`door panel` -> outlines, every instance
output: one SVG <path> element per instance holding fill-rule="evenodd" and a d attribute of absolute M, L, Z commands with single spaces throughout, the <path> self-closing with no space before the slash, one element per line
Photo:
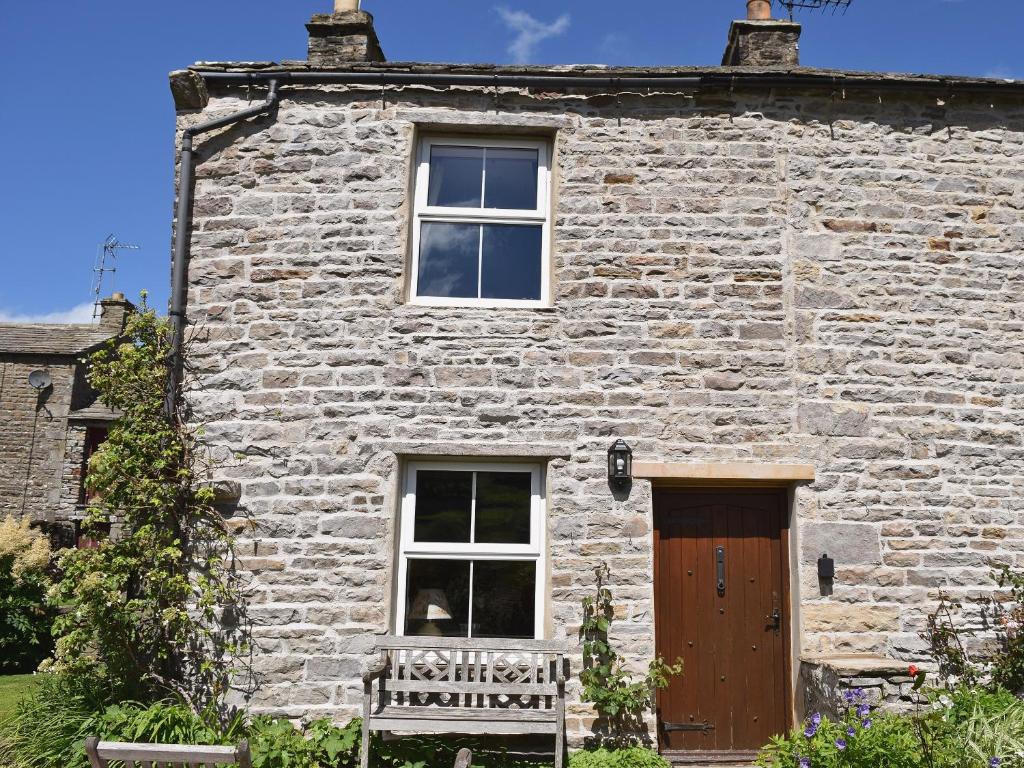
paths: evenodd
<path fill-rule="evenodd" d="M 788 718 L 787 581 L 785 554 L 786 516 L 784 491 L 656 489 L 654 497 L 655 526 L 655 595 L 657 651 L 668 663 L 681 656 L 685 671 L 658 695 L 659 743 L 663 750 L 708 751 L 757 750 L 773 735 L 786 731 Z M 779 610 L 778 627 L 771 617 Z M 724 577 L 724 589 L 719 589 L 719 576 Z M 719 566 L 717 553 L 720 547 L 723 563 Z"/>

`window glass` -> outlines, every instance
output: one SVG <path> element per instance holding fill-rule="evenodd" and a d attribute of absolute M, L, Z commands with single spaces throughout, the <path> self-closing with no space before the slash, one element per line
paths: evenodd
<path fill-rule="evenodd" d="M 467 636 L 469 624 L 469 607 L 470 561 L 423 559 L 409 559 L 407 566 L 407 574 L 404 635 Z"/>
<path fill-rule="evenodd" d="M 475 543 L 509 543 L 530 544 L 532 477 L 529 472 L 477 472 L 476 479 Z"/>
<path fill-rule="evenodd" d="M 415 516 L 414 540 L 420 542 L 470 542 L 473 473 L 467 472 L 421 470 L 417 472 L 417 486 Z"/>
<path fill-rule="evenodd" d="M 485 208 L 534 210 L 537 206 L 538 151 L 533 149 L 487 148 L 486 156 Z"/>
<path fill-rule="evenodd" d="M 482 264 L 480 294 L 482 298 L 534 300 L 540 300 L 542 259 L 542 226 L 491 224 L 483 225 Z"/>
<path fill-rule="evenodd" d="M 431 146 L 428 198 L 427 204 L 431 206 L 477 208 L 481 205 L 484 159 L 484 149 L 475 147 L 441 146 Z"/>
<path fill-rule="evenodd" d="M 478 561 L 473 562 L 472 621 L 472 637 L 532 638 L 534 634 L 536 571 L 536 563 L 519 561 Z"/>
<path fill-rule="evenodd" d="M 418 294 L 423 296 L 465 298 L 476 298 L 478 294 L 478 274 L 480 226 L 475 224 L 424 222 L 421 230 L 418 275 Z"/>
<path fill-rule="evenodd" d="M 536 594 L 543 542 L 542 503 L 538 495 L 541 468 L 526 464 L 414 462 L 409 468 L 410 485 L 403 499 L 399 543 L 400 576 L 398 582 L 399 627 L 405 634 L 471 637 L 536 637 L 540 620 Z"/>

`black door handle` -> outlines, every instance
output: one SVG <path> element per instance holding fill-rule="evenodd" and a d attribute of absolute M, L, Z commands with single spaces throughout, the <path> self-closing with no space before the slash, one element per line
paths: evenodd
<path fill-rule="evenodd" d="M 776 631 L 778 631 L 781 627 L 781 614 L 779 608 L 776 606 L 770 616 L 766 617 L 768 624 L 767 626 Z"/>
<path fill-rule="evenodd" d="M 725 575 L 725 552 L 724 547 L 720 546 L 716 548 L 716 551 L 717 590 L 720 594 L 724 594 L 726 586 Z"/>

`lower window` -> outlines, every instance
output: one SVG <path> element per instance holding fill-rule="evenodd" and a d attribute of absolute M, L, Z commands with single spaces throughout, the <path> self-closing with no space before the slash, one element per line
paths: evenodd
<path fill-rule="evenodd" d="M 418 462 L 409 464 L 402 507 L 398 572 L 398 630 L 405 635 L 493 638 L 540 638 L 542 631 L 542 519 L 541 468 L 536 465 L 512 464 L 445 464 Z"/>

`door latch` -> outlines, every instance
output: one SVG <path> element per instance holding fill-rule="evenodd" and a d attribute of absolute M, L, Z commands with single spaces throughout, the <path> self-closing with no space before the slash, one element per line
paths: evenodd
<path fill-rule="evenodd" d="M 776 606 L 770 616 L 766 617 L 768 627 L 775 631 L 781 630 L 781 614 L 779 608 Z"/>
<path fill-rule="evenodd" d="M 726 586 L 725 575 L 725 552 L 724 547 L 718 546 L 715 551 L 716 557 L 717 590 L 720 594 L 724 594 Z"/>

